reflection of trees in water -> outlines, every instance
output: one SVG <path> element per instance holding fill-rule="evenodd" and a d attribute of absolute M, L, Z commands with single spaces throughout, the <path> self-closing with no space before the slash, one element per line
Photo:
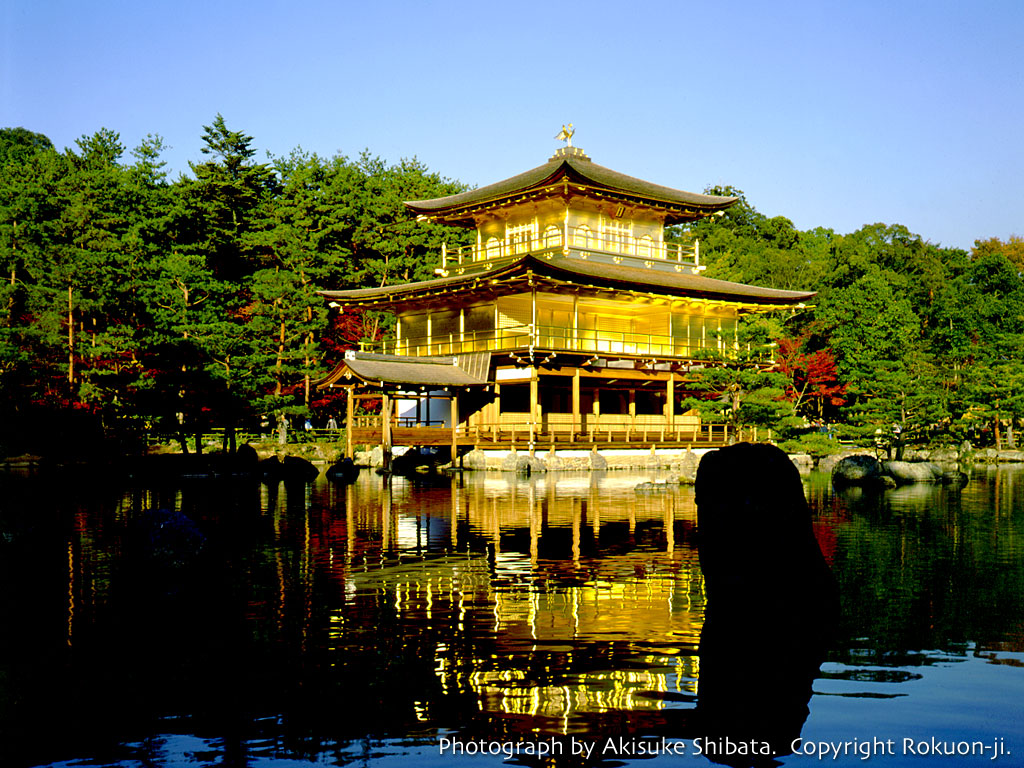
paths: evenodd
<path fill-rule="evenodd" d="M 836 495 L 837 503 L 842 505 L 842 516 L 833 515 L 837 543 L 834 567 L 841 584 L 845 610 L 839 638 L 848 638 L 845 654 L 856 654 L 862 664 L 865 649 L 878 649 L 877 664 L 901 663 L 907 652 L 921 649 L 960 650 L 967 644 L 1024 651 L 1024 530 L 1024 487 L 1018 474 L 1004 469 L 964 488 L 918 483 L 882 493 L 863 493 L 853 489 Z"/>

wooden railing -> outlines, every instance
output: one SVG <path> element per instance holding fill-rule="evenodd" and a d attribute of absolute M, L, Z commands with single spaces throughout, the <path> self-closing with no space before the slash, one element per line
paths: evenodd
<path fill-rule="evenodd" d="M 653 266 L 645 262 L 666 262 L 685 266 L 693 270 L 699 269 L 699 242 L 694 239 L 679 243 L 657 242 L 653 238 L 637 237 L 628 233 L 600 233 L 591 231 L 585 234 L 574 228 L 570 231 L 567 240 L 563 230 L 549 230 L 502 239 L 492 238 L 482 243 L 452 248 L 442 245 L 442 272 L 449 269 L 516 258 L 529 253 L 540 256 L 554 252 L 565 252 L 586 258 L 590 254 L 608 256 L 634 266 Z"/>
<path fill-rule="evenodd" d="M 732 432 L 728 424 L 701 423 L 693 417 L 681 416 L 671 421 L 661 416 L 646 415 L 630 416 L 622 414 L 592 415 L 574 419 L 571 414 L 546 414 L 537 422 L 531 422 L 527 414 L 505 414 L 499 422 L 462 424 L 456 429 L 455 439 L 460 445 L 537 447 L 608 446 L 649 446 L 655 444 L 698 445 L 719 445 L 728 443 Z M 393 445 L 446 445 L 452 442 L 450 427 L 403 426 L 395 422 L 391 430 Z M 354 429 L 354 442 L 376 443 L 380 441 L 382 425 L 380 416 L 362 416 L 357 419 Z M 758 435 L 752 431 L 746 438 L 757 439 Z"/>
<path fill-rule="evenodd" d="M 726 338 L 683 339 L 666 335 L 586 329 L 574 329 L 561 326 L 542 326 L 520 325 L 493 330 L 455 332 L 447 334 L 361 343 L 361 351 L 410 356 L 450 355 L 478 352 L 507 352 L 531 347 L 543 350 L 601 354 L 691 358 L 700 357 L 701 350 L 714 350 L 729 357 L 739 349 L 734 340 Z"/>

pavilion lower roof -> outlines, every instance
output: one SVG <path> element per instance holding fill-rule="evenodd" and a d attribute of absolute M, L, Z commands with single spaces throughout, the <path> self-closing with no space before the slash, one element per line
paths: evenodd
<path fill-rule="evenodd" d="M 405 284 L 364 289 L 320 292 L 325 298 L 346 305 L 380 306 L 427 300 L 438 297 L 488 290 L 502 290 L 534 280 L 553 289 L 579 287 L 639 293 L 674 299 L 687 298 L 740 303 L 755 309 L 783 308 L 801 305 L 814 297 L 816 292 L 783 290 L 713 279 L 699 274 L 679 273 L 615 264 L 610 264 L 556 255 L 541 258 L 528 254 L 493 269 Z"/>

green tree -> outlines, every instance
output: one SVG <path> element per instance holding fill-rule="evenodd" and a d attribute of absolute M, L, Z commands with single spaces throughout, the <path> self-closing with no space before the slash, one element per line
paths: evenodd
<path fill-rule="evenodd" d="M 30 131 L 22 127 L 0 129 L 0 169 L 11 163 L 21 163 L 39 151 L 53 150 L 53 145 L 50 139 L 43 134 Z"/>
<path fill-rule="evenodd" d="M 739 349 L 736 357 L 727 357 L 717 350 L 701 350 L 698 355 L 705 363 L 692 370 L 693 380 L 686 386 L 692 394 L 682 402 L 683 410 L 696 409 L 704 421 L 729 424 L 733 438 L 750 426 L 784 431 L 797 425 L 793 405 L 787 398 L 787 391 L 792 385 L 791 379 L 776 368 L 772 356 L 782 328 L 771 318 L 759 317 L 742 324 L 739 329 Z"/>
<path fill-rule="evenodd" d="M 239 279 L 251 273 L 258 265 L 253 263 L 253 255 L 245 250 L 246 236 L 252 231 L 261 203 L 277 191 L 277 178 L 269 165 L 252 161 L 256 151 L 252 145 L 253 137 L 228 128 L 222 115 L 217 114 L 212 124 L 204 127 L 202 153 L 210 158 L 206 162 L 189 164 L 195 176 L 195 181 L 183 180 L 178 184 L 182 202 L 189 212 L 192 231 L 182 233 L 192 244 L 194 249 L 204 255 L 219 277 L 230 280 Z"/>
<path fill-rule="evenodd" d="M 1003 253 L 989 248 L 987 244 L 976 249 L 970 267 L 955 285 L 958 301 L 950 311 L 951 321 L 955 310 L 958 324 L 950 323 L 949 335 L 956 343 L 957 358 L 962 372 L 956 394 L 960 405 L 962 423 L 976 435 L 978 422 L 990 424 L 993 441 L 1000 449 L 1004 444 L 1015 445 L 1014 425 L 1024 418 L 1024 302 L 1024 279 L 1013 262 Z"/>
<path fill-rule="evenodd" d="M 32 319 L 28 309 L 31 294 L 36 290 L 36 278 L 43 274 L 61 210 L 57 190 L 60 180 L 67 172 L 67 158 L 50 149 L 10 160 L 0 167 L 0 269 L 4 279 L 0 285 L 0 391 L 10 409 L 36 396 L 36 380 L 39 369 L 47 364 L 43 350 L 36 348 Z"/>
<path fill-rule="evenodd" d="M 336 273 L 344 273 L 350 253 L 351 211 L 344 199 L 339 199 L 336 172 L 351 178 L 348 168 L 296 150 L 289 157 L 278 159 L 276 166 L 281 178 L 280 193 L 264 202 L 259 225 L 247 242 L 264 266 L 253 275 L 249 285 L 252 302 L 247 310 L 249 319 L 246 329 L 252 341 L 249 363 L 254 381 L 263 384 L 256 407 L 262 412 L 273 412 L 281 419 L 293 413 L 309 414 L 313 398 L 312 381 L 325 372 L 321 341 L 327 325 L 327 306 L 318 292 Z"/>
<path fill-rule="evenodd" d="M 440 260 L 441 244 L 449 240 L 459 245 L 469 242 L 468 234 L 426 222 L 418 222 L 410 211 L 403 205 L 403 201 L 439 197 L 464 191 L 467 187 L 430 172 L 415 158 L 389 166 L 381 159 L 364 152 L 351 166 L 355 174 L 337 174 L 335 183 L 345 185 L 338 196 L 352 213 L 351 250 L 354 270 L 352 276 L 357 286 L 372 287 L 428 279 L 433 276 L 433 269 Z"/>
<path fill-rule="evenodd" d="M 811 289 L 818 283 L 826 267 L 836 239 L 831 230 L 819 229 L 804 233 L 799 231 L 787 217 L 766 217 L 752 206 L 742 191 L 730 186 L 705 189 L 707 194 L 737 197 L 737 203 L 725 210 L 721 217 L 711 217 L 692 224 L 686 231 L 699 241 L 701 263 L 707 266 L 707 276 L 721 279 L 784 289 Z M 679 236 L 679 228 L 669 231 L 669 240 Z"/>

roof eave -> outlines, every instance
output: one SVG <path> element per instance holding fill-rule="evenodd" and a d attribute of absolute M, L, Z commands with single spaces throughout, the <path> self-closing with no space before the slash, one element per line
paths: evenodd
<path fill-rule="evenodd" d="M 480 285 L 496 286 L 498 281 L 514 280 L 531 272 L 538 277 L 575 283 L 584 282 L 598 288 L 645 293 L 682 298 L 693 298 L 710 301 L 727 301 L 762 307 L 797 306 L 813 298 L 817 292 L 779 290 L 703 278 L 691 285 L 674 285 L 670 283 L 647 282 L 632 272 L 615 275 L 622 269 L 611 265 L 600 265 L 599 270 L 609 274 L 594 274 L 589 263 L 573 264 L 564 259 L 558 261 L 541 258 L 528 254 L 494 270 L 381 288 L 320 292 L 326 299 L 346 303 L 352 306 L 364 305 L 396 304 L 414 301 L 426 301 L 437 295 L 479 289 Z M 762 295 L 730 290 L 733 286 L 761 291 Z"/>

